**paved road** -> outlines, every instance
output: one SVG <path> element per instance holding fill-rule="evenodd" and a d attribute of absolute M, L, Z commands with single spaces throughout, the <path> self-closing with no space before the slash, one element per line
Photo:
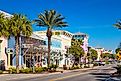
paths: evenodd
<path fill-rule="evenodd" d="M 109 73 L 114 70 L 112 68 L 111 69 L 112 65 L 107 65 L 105 66 L 101 66 L 95 69 L 89 70 L 82 71 L 84 70 L 70 72 L 64 73 L 55 74 L 49 75 L 51 74 L 47 75 L 48 74 L 32 77 L 33 78 L 29 77 L 31 78 L 22 79 L 16 78 L 18 79 L 12 79 L 11 77 L 6 79 L 6 80 L 5 79 L 3 80 L 0 79 L 0 81 L 99 81 L 103 81 L 108 78 L 109 78 Z M 16 75 L 16 77 L 20 77 L 18 76 Z"/>

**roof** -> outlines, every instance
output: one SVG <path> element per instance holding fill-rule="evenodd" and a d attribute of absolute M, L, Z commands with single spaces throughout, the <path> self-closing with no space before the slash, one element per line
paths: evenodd
<path fill-rule="evenodd" d="M 30 37 L 36 39 L 41 40 L 45 40 L 43 38 L 33 33 L 32 34 Z M 24 36 L 23 34 L 22 36 Z"/>
<path fill-rule="evenodd" d="M 72 33 L 65 30 L 52 30 L 52 32 L 57 32 L 55 31 L 60 32 L 66 32 L 72 35 L 74 35 Z M 46 32 L 46 30 L 42 30 L 44 31 L 34 31 L 34 33 L 42 32 Z"/>
<path fill-rule="evenodd" d="M 33 34 L 29 37 L 41 40 L 45 40 L 43 38 L 35 34 Z"/>
<path fill-rule="evenodd" d="M 87 34 L 79 32 L 73 34 L 76 35 L 84 35 L 89 36 Z"/>
<path fill-rule="evenodd" d="M 8 13 L 1 10 L 0 9 L 0 13 L 6 14 L 4 15 L 7 17 L 13 16 L 12 15 Z"/>

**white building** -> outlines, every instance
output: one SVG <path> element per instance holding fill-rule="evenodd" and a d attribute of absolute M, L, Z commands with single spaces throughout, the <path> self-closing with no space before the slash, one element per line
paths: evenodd
<path fill-rule="evenodd" d="M 68 32 L 69 31 L 59 30 L 52 30 L 52 35 L 53 33 L 51 40 L 52 43 L 51 48 L 51 52 L 56 52 L 54 55 L 55 58 L 54 59 L 52 55 L 51 59 L 56 60 L 53 62 L 59 65 L 59 67 L 63 67 L 63 65 L 70 66 L 71 66 L 72 62 L 71 64 L 71 59 L 69 58 L 69 54 L 66 53 L 68 53 L 67 50 L 71 45 L 72 33 Z M 33 33 L 36 34 L 44 38 L 47 43 L 48 39 L 47 41 L 46 31 L 37 31 Z"/>

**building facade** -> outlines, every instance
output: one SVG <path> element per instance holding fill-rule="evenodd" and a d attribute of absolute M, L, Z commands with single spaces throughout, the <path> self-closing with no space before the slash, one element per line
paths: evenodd
<path fill-rule="evenodd" d="M 78 32 L 79 33 L 75 33 L 73 36 L 73 39 L 81 39 L 83 43 L 83 45 L 81 46 L 83 49 L 86 55 L 88 51 L 88 40 L 89 36 L 87 34 Z"/>
<path fill-rule="evenodd" d="M 52 35 L 53 33 L 51 40 L 51 50 L 52 56 L 51 54 L 51 59 L 53 59 L 53 63 L 58 65 L 59 67 L 63 67 L 63 65 L 70 66 L 71 66 L 72 62 L 71 64 L 71 58 L 70 60 L 69 55 L 67 51 L 67 50 L 71 45 L 72 33 L 68 32 L 69 31 L 59 30 L 52 30 Z M 46 42 L 47 45 L 47 40 L 48 42 L 46 35 L 46 31 L 37 31 L 33 33 L 36 34 L 44 38 Z"/>
<path fill-rule="evenodd" d="M 2 36 L 1 38 L 0 36 L 0 63 L 4 63 L 5 64 L 5 68 L 7 68 L 7 55 L 5 51 L 5 50 L 8 46 L 8 39 Z"/>
<path fill-rule="evenodd" d="M 24 35 L 20 35 L 22 36 L 18 39 L 20 39 L 20 43 L 19 56 L 19 64 L 20 68 L 23 67 L 30 67 L 37 66 L 41 66 L 42 62 L 41 58 L 42 60 L 42 55 L 43 51 L 45 54 L 46 49 L 43 48 L 44 44 L 45 46 L 45 41 L 40 37 L 37 35 L 33 34 L 29 37 L 25 37 Z M 10 61 L 11 66 L 16 66 L 16 62 L 15 49 L 15 39 L 16 38 L 12 37 L 9 39 L 8 46 L 8 47 L 14 49 L 14 54 L 12 56 L 9 61 Z"/>

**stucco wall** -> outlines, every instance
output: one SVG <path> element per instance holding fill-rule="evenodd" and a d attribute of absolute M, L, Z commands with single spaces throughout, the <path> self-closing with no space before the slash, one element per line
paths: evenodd
<path fill-rule="evenodd" d="M 1 45 L 1 58 L 0 56 L 1 59 L 0 60 L 5 60 L 5 65 L 7 68 L 7 56 L 5 52 L 5 48 L 7 48 L 8 44 L 8 42 L 7 38 L 1 37 L 0 36 L 0 40 L 2 40 Z"/>

